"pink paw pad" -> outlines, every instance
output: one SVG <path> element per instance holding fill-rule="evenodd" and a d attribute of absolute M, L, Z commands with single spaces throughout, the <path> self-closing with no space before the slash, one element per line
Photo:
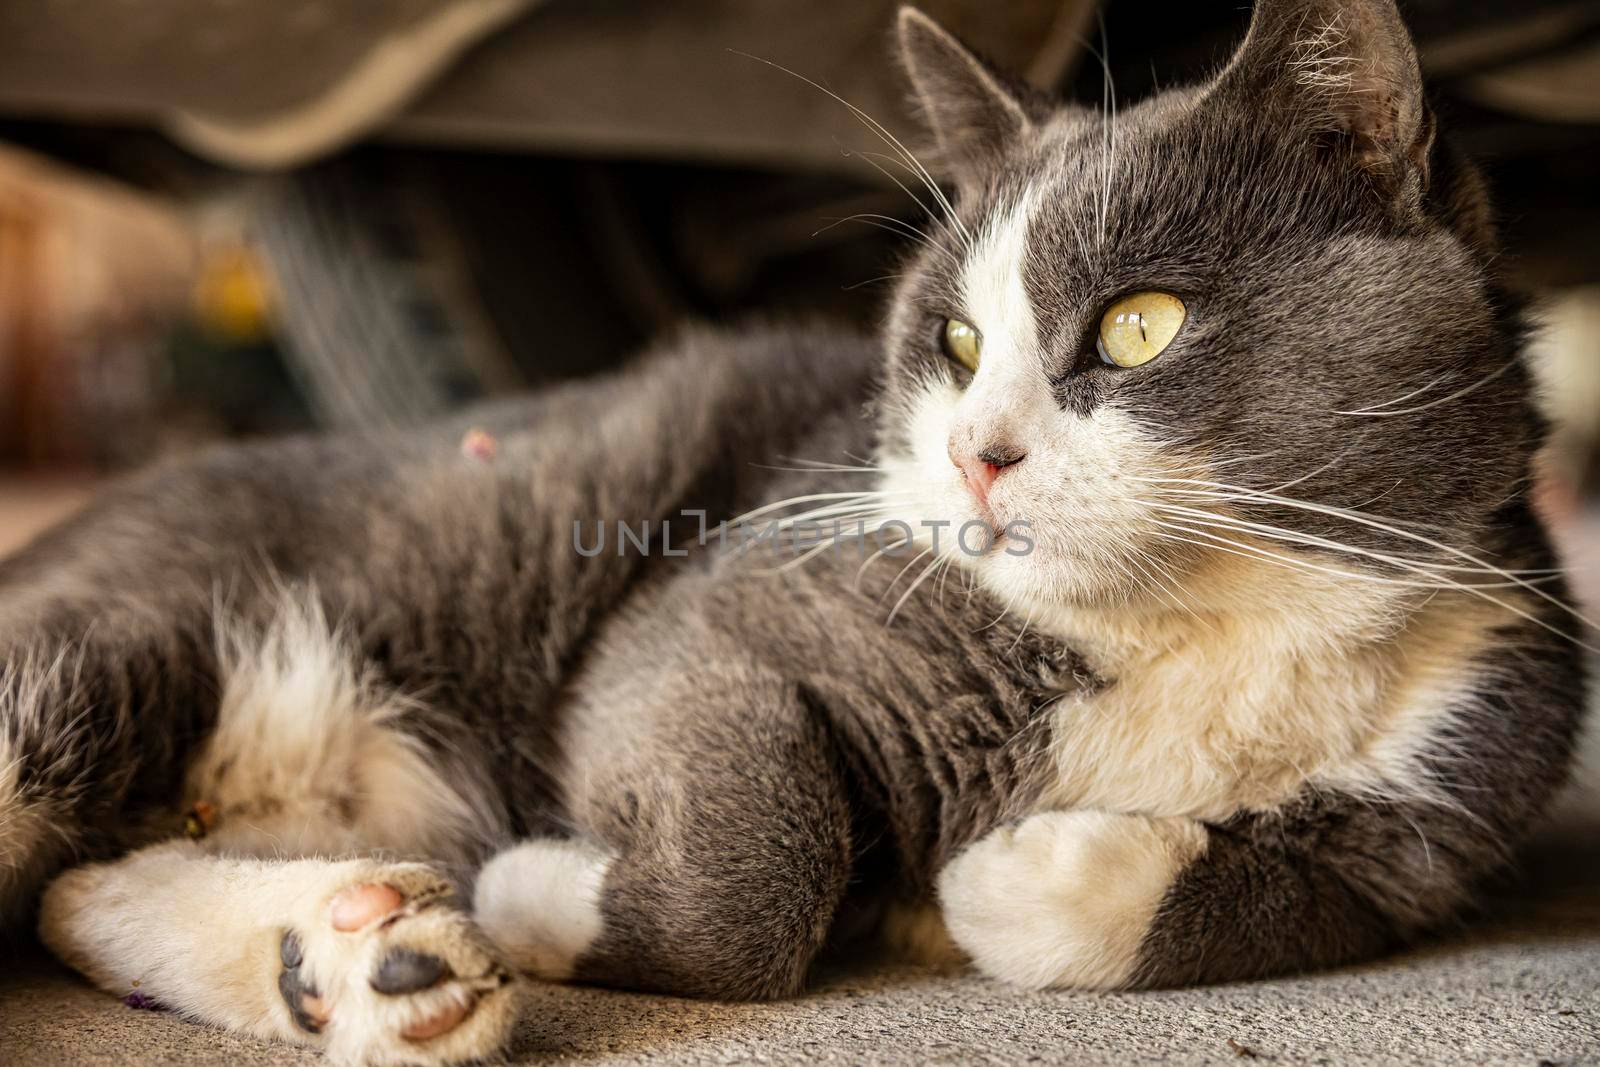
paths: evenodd
<path fill-rule="evenodd" d="M 398 910 L 404 902 L 404 896 L 391 885 L 374 883 L 351 886 L 335 895 L 332 902 L 331 915 L 332 924 L 337 931 L 348 932 L 356 931 Z"/>

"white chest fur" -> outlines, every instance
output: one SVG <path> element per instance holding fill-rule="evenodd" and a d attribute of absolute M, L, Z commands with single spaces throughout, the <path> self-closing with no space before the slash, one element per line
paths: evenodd
<path fill-rule="evenodd" d="M 1427 788 L 1416 768 L 1416 756 L 1470 704 L 1479 663 L 1496 626 L 1512 616 L 1508 609 L 1465 595 L 1438 595 L 1421 605 L 1396 595 L 1394 588 L 1279 572 L 1267 588 L 1247 590 L 1227 610 L 1146 614 L 1136 618 L 1084 611 L 1057 612 L 1048 627 L 1081 648 L 1110 685 L 1093 696 L 1063 698 L 1054 709 L 1053 749 L 1056 777 L 1044 805 L 1216 820 L 1241 810 L 1270 810 L 1311 784 L 1379 795 L 1414 794 Z"/>

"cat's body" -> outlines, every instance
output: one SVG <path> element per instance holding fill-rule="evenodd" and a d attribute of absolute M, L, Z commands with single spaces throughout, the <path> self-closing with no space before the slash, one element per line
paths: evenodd
<path fill-rule="evenodd" d="M 301 441 L 224 451 L 136 478 L 0 567 L 0 906 L 20 915 L 65 864 L 44 897 L 39 926 L 48 945 L 99 983 L 247 1032 L 319 1043 L 349 1060 L 452 1062 L 493 1051 L 515 1015 L 512 970 L 694 995 L 757 997 L 795 992 L 825 946 L 889 925 L 925 943 L 950 939 L 989 973 L 1028 985 L 1131 986 L 1255 977 L 1367 957 L 1459 916 L 1561 783 L 1583 701 L 1576 631 L 1525 490 L 1539 433 L 1475 178 L 1432 138 L 1410 48 L 1387 0 L 1267 0 L 1242 53 L 1212 87 L 1167 94 L 1118 119 L 1119 156 L 1102 120 L 1016 94 L 923 18 L 902 17 L 902 46 L 962 198 L 905 275 L 883 340 L 812 327 L 695 334 L 632 369 L 398 438 Z M 1146 293 L 1186 317 L 1157 359 L 1094 362 L 1093 325 L 1109 301 Z M 829 542 L 834 523 L 902 521 L 905 535 Z M 473 886 L 475 921 L 443 906 L 443 872 Z M 973 523 L 1002 535 L 977 552 L 956 538 Z M 784 514 L 784 539 L 740 545 Z M 435 862 L 437 869 L 362 858 L 378 851 Z M 722 539 L 713 524 L 755 510 Z"/>

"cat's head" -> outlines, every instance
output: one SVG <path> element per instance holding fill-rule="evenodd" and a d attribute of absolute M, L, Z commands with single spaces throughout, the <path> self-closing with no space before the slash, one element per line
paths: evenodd
<path fill-rule="evenodd" d="M 1277 555 L 1336 572 L 1380 570 L 1403 589 L 1463 562 L 1438 545 L 1471 550 L 1494 511 L 1518 490 L 1538 435 L 1512 317 L 1489 273 L 1493 240 L 1479 181 L 1439 140 L 1423 94 L 1416 52 L 1391 0 L 1259 0 L 1246 41 L 1214 80 L 1108 112 L 1052 102 L 997 73 L 919 11 L 903 9 L 898 25 L 902 59 L 936 144 L 930 167 L 954 192 L 947 205 L 926 192 L 935 219 L 896 292 L 889 322 L 881 455 L 891 507 L 923 521 L 1027 526 L 968 563 L 1002 599 L 1106 606 L 1148 600 L 1223 559 L 1284 568 Z"/>

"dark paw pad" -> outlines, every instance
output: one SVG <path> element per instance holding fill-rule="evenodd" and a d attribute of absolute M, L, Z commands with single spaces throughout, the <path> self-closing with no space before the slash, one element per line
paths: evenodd
<path fill-rule="evenodd" d="M 432 986 L 451 973 L 444 961 L 434 956 L 406 948 L 396 948 L 387 955 L 369 981 L 370 986 L 379 993 L 389 995 L 409 994 Z"/>
<path fill-rule="evenodd" d="M 303 950 L 300 939 L 294 931 L 286 931 L 280 942 L 280 959 L 284 969 L 296 969 L 303 963 Z"/>
<path fill-rule="evenodd" d="M 320 996 L 313 986 L 303 980 L 299 969 L 303 961 L 303 950 L 299 937 L 292 931 L 287 931 L 280 942 L 280 959 L 284 968 L 279 975 L 278 988 L 297 1026 L 308 1033 L 318 1034 L 327 1020 L 320 1015 Z"/>

